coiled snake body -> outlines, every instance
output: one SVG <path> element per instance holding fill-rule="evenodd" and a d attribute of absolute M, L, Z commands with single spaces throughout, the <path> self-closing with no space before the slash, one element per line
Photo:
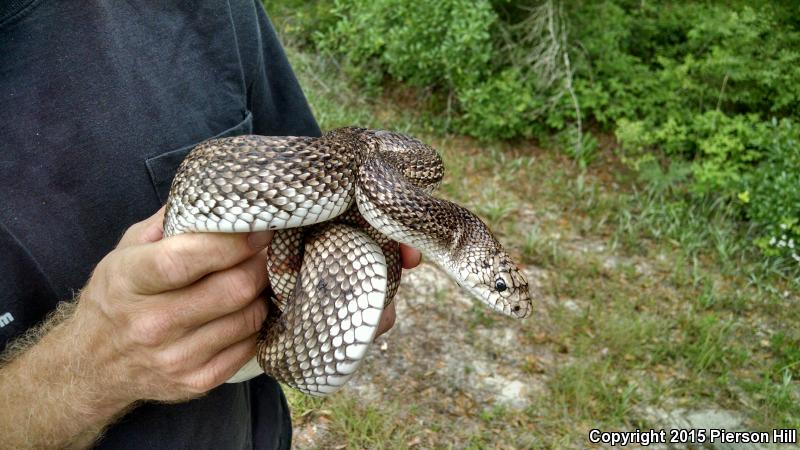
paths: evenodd
<path fill-rule="evenodd" d="M 383 307 L 391 301 L 399 284 L 400 270 L 399 242 L 415 247 L 449 273 L 462 287 L 497 311 L 520 319 L 529 316 L 532 306 L 528 283 L 487 227 L 471 212 L 453 203 L 430 196 L 445 174 L 437 151 L 414 138 L 395 132 L 342 127 L 318 138 L 247 136 L 208 140 L 194 148 L 178 169 L 168 200 L 164 226 L 165 237 L 186 232 L 248 232 L 278 229 L 269 247 L 267 269 L 279 314 L 270 313 L 259 336 L 257 356 L 228 381 L 242 381 L 264 372 L 293 387 L 313 395 L 325 395 L 343 386 L 356 370 L 373 339 Z"/>

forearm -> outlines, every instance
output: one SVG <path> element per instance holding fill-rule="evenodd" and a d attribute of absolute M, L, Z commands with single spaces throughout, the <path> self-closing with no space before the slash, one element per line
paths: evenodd
<path fill-rule="evenodd" d="M 111 421 L 122 413 L 130 402 L 116 397 L 110 388 L 112 380 L 103 379 L 114 375 L 105 372 L 98 362 L 103 360 L 102 355 L 92 355 L 97 349 L 92 347 L 90 336 L 80 336 L 80 325 L 74 316 L 75 304 L 62 304 L 55 313 L 42 325 L 17 341 L 0 357 L 0 405 L 0 433 L 3 437 L 3 445 L 9 448 L 80 448 L 90 445 Z"/>

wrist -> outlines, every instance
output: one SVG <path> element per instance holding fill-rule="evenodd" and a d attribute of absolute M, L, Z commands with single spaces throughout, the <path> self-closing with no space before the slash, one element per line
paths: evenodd
<path fill-rule="evenodd" d="M 81 407 L 82 413 L 100 418 L 110 418 L 117 415 L 139 399 L 133 390 L 122 366 L 122 355 L 115 347 L 111 329 L 102 322 L 103 318 L 83 307 L 79 303 L 75 314 L 62 324 L 63 343 L 73 343 L 71 347 L 64 352 L 66 359 L 63 363 L 68 374 L 84 392 L 84 398 Z"/>
<path fill-rule="evenodd" d="M 82 321 L 75 304 L 62 304 L 44 324 L 28 332 L 27 336 L 15 342 L 2 358 L 6 361 L 0 369 L 0 404 L 18 406 L 9 408 L 0 408 L 0 429 L 12 431 L 4 435 L 4 447 L 55 447 L 88 446 L 104 427 L 122 413 L 132 401 L 115 390 L 117 376 L 111 375 L 107 370 L 110 353 L 97 352 L 101 347 L 91 343 L 99 335 Z"/>

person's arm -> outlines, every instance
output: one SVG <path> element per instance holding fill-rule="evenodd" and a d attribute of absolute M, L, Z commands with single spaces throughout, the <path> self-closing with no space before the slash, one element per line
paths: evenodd
<path fill-rule="evenodd" d="M 237 234 L 190 234 L 160 240 L 163 211 L 128 230 L 117 248 L 100 262 L 75 304 L 64 304 L 41 326 L 9 346 L 0 359 L 0 429 L 4 448 L 83 447 L 92 443 L 106 426 L 138 400 L 182 401 L 198 396 L 225 381 L 255 354 L 256 335 L 267 313 L 265 302 L 257 298 L 267 283 L 264 257 L 257 255 L 271 237 L 271 233 Z"/>
<path fill-rule="evenodd" d="M 265 302 L 257 297 L 267 284 L 265 259 L 257 253 L 271 240 L 271 232 L 244 234 L 188 234 L 161 241 L 163 210 L 150 218 L 131 227 L 116 248 L 99 263 L 76 303 L 62 303 L 56 312 L 41 325 L 13 343 L 0 357 L 0 429 L 4 446 L 15 448 L 85 447 L 91 444 L 105 428 L 137 401 L 144 399 L 172 402 L 191 399 L 223 383 L 254 355 L 256 336 L 267 313 Z M 408 269 L 419 264 L 420 252 L 402 246 L 403 266 Z M 378 336 L 391 328 L 395 319 L 393 303 L 382 315 Z"/>

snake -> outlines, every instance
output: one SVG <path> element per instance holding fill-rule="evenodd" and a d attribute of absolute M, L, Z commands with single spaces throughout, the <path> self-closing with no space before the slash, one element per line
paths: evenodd
<path fill-rule="evenodd" d="M 436 264 L 471 295 L 495 311 L 520 320 L 529 316 L 533 308 L 532 294 L 525 276 L 481 218 L 458 204 L 433 196 L 444 176 L 443 160 L 436 149 L 409 135 L 393 131 L 346 127 L 328 131 L 318 137 L 244 135 L 206 140 L 194 147 L 180 164 L 171 185 L 164 220 L 164 237 L 193 232 L 246 233 L 275 229 L 266 257 L 267 275 L 271 284 L 270 311 L 257 338 L 256 355 L 227 382 L 240 382 L 264 373 L 306 394 L 323 397 L 343 387 L 358 369 L 375 337 L 382 312 L 398 291 L 401 268 L 399 244 L 411 245 Z"/>

